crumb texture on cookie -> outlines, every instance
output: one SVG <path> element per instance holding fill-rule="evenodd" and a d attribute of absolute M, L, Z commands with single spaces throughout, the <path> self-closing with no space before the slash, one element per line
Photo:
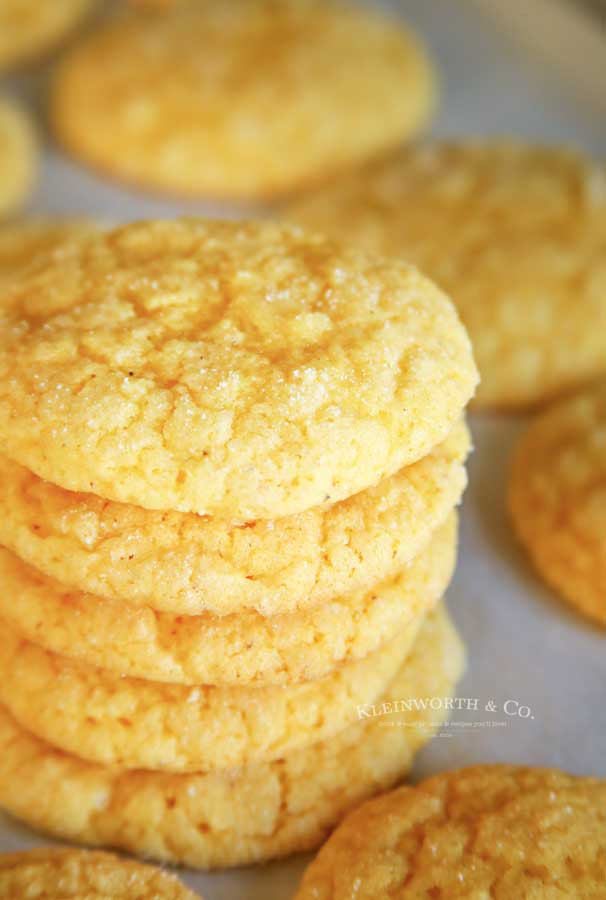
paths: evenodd
<path fill-rule="evenodd" d="M 366 591 L 340 597 L 298 613 L 266 617 L 253 611 L 226 616 L 176 616 L 63 589 L 0 548 L 0 617 L 23 637 L 55 653 L 133 677 L 185 684 L 289 684 L 324 677 L 337 665 L 357 660 L 376 650 L 426 612 L 445 591 L 455 566 L 457 534 L 455 514 L 432 535 L 429 545 L 397 576 Z M 19 603 L 11 602 L 18 595 Z"/>
<path fill-rule="evenodd" d="M 52 117 L 57 135 L 75 155 L 123 179 L 186 195 L 205 195 L 250 199 L 293 191 L 398 143 L 423 128 L 433 109 L 435 89 L 432 67 L 417 38 L 397 20 L 387 19 L 355 6 L 321 0 L 233 0 L 229 3 L 203 2 L 179 4 L 177 9 L 164 16 L 126 15 L 100 28 L 68 54 L 57 73 L 51 98 Z"/>
<path fill-rule="evenodd" d="M 156 867 L 121 858 L 105 852 L 52 848 L 41 848 L 28 851 L 0 854 L 0 897 L 4 900 L 16 900 L 20 898 L 30 900 L 202 900 L 185 887 L 177 877 Z"/>
<path fill-rule="evenodd" d="M 402 263 L 376 260 L 323 238 L 271 223 L 181 221 L 136 223 L 74 243 L 59 261 L 46 256 L 5 292 L 0 314 L 0 424 L 5 454 L 54 484 L 145 507 L 213 514 L 239 522 L 284 516 L 352 495 L 426 455 L 453 428 L 476 385 L 476 373 L 467 336 L 449 300 L 417 271 Z"/>
<path fill-rule="evenodd" d="M 500 140 L 487 142 L 440 143 L 408 148 L 302 200 L 287 212 L 290 219 L 371 251 L 409 259 L 452 296 L 470 333 L 482 380 L 473 404 L 479 407 L 512 408 L 534 405 L 606 371 L 606 177 L 606 168 L 572 152 Z"/>
<path fill-rule="evenodd" d="M 52 2 L 40 2 L 40 0 L 2 0 L 0 7 L 0 71 L 22 64 L 46 53 L 72 30 L 93 6 L 94 0 L 52 0 Z"/>
<path fill-rule="evenodd" d="M 374 719 L 363 719 L 328 740 L 290 754 L 277 761 L 222 773 L 177 775 L 144 771 L 128 772 L 87 763 L 56 750 L 22 730 L 5 710 L 0 710 L 0 806 L 37 829 L 74 841 L 112 846 L 160 860 L 207 868 L 246 864 L 317 846 L 340 818 L 357 803 L 397 782 L 409 768 L 416 751 L 432 736 L 437 714 L 426 709 L 405 714 L 410 727 L 379 727 Z M 459 639 L 442 607 L 428 618 L 407 661 L 384 696 L 386 701 L 409 697 L 450 695 L 463 668 L 464 653 Z"/>
<path fill-rule="evenodd" d="M 25 203 L 33 189 L 38 165 L 38 144 L 33 123 L 24 109 L 8 98 L 0 96 L 0 220 L 14 213 Z M 0 247 L 3 240 L 0 230 Z M 3 27 L 0 20 L 0 35 Z M 0 279 L 4 278 L 0 269 Z"/>
<path fill-rule="evenodd" d="M 552 406 L 531 424 L 515 451 L 509 486 L 509 507 L 514 529 L 542 577 L 579 610 L 602 625 L 606 625 L 606 383 L 600 382 L 596 387 Z"/>
<path fill-rule="evenodd" d="M 3 622 L 0 648 L 0 700 L 22 726 L 58 748 L 103 765 L 173 772 L 191 772 L 231 768 L 259 761 L 272 761 L 294 750 L 328 738 L 356 721 L 358 707 L 373 703 L 383 694 L 408 654 L 423 620 L 421 616 L 411 620 L 389 643 L 363 659 L 335 669 L 322 679 L 293 685 L 251 687 L 184 686 L 129 678 L 55 655 L 19 637 Z"/>
<path fill-rule="evenodd" d="M 437 775 L 414 788 L 405 787 L 364 804 L 344 821 L 308 868 L 296 898 L 300 900 L 328 900 L 429 897 L 507 900 L 535 897 L 550 900 L 569 897 L 597 900 L 602 897 L 606 878 L 606 782 L 593 778 L 579 778 L 554 770 L 495 765 L 475 767 Z"/>
<path fill-rule="evenodd" d="M 105 500 L 95 495 L 62 490 L 0 454 L 0 543 L 36 569 L 58 581 L 63 586 L 115 601 L 188 616 L 209 612 L 222 616 L 252 611 L 271 616 L 318 605 L 353 592 L 367 591 L 408 565 L 459 501 L 466 482 L 464 461 L 469 448 L 469 433 L 464 425 L 457 425 L 449 437 L 424 458 L 372 487 L 334 505 L 311 509 L 293 516 L 235 526 L 226 521 L 184 513 L 153 511 Z"/>

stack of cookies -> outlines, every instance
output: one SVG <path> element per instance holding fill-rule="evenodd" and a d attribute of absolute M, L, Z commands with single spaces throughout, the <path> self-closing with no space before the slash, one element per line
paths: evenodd
<path fill-rule="evenodd" d="M 0 470 L 0 614 L 4 638 L 0 650 L 0 805 L 32 825 L 69 839 L 119 847 L 161 859 L 210 868 L 259 860 L 314 846 L 352 805 L 399 780 L 436 723 L 432 708 L 402 701 L 450 694 L 463 665 L 462 647 L 439 601 L 452 574 L 456 545 L 455 509 L 464 487 L 468 438 L 462 415 L 478 380 L 466 334 L 447 298 L 416 270 L 399 261 L 382 261 L 295 228 L 275 224 L 186 221 L 136 223 L 107 233 L 74 225 L 4 286 L 0 324 L 0 426 L 4 435 Z"/>

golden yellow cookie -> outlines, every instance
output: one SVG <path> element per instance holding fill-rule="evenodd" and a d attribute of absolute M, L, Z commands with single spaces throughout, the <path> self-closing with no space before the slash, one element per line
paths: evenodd
<path fill-rule="evenodd" d="M 474 389 L 477 378 L 468 339 L 449 300 L 418 272 L 402 263 L 376 260 L 322 238 L 273 223 L 190 220 L 135 223 L 70 244 L 73 253 L 31 264 L 23 278 L 4 293 L 0 313 L 0 421 L 4 453 L 41 477 L 67 488 L 145 507 L 214 514 L 240 522 L 289 515 L 323 503 L 333 503 L 371 485 L 425 455 L 449 434 Z"/>
<path fill-rule="evenodd" d="M 61 585 L 49 581 L 0 548 L 0 617 L 21 635 L 53 652 L 126 675 L 182 684 L 289 684 L 324 677 L 337 665 L 359 659 L 373 652 L 428 611 L 447 588 L 456 558 L 456 518 L 453 514 L 435 533 L 426 549 L 396 577 L 367 591 L 340 597 L 299 613 L 267 617 L 253 611 L 227 616 L 175 616 L 62 589 Z"/>
<path fill-rule="evenodd" d="M 17 224 L 3 225 L 0 229 L 0 285 L 4 288 L 9 281 L 22 277 L 34 259 L 50 254 L 59 259 L 62 253 L 70 251 L 63 246 L 73 240 L 77 240 L 96 230 L 97 226 L 92 221 L 72 219 L 37 219 L 21 221 Z"/>
<path fill-rule="evenodd" d="M 557 770 L 499 765 L 485 765 L 439 774 L 414 787 L 406 786 L 368 802 L 347 817 L 319 853 L 306 872 L 295 900 L 359 900 L 427 898 L 517 900 L 559 900 L 565 898 L 592 900 L 603 898 L 606 879 L 606 781 L 572 776 Z"/>
<path fill-rule="evenodd" d="M 298 189 L 390 147 L 421 130 L 435 106 L 433 70 L 419 41 L 404 25 L 353 5 L 305 0 L 233 0 L 229 3 L 201 2 L 182 4 L 164 16 L 129 15 L 98 29 L 72 51 L 58 68 L 51 99 L 52 119 L 59 138 L 77 156 L 124 179 L 155 188 L 190 195 L 209 195 L 247 199 L 268 197 Z"/>
<path fill-rule="evenodd" d="M 365 718 L 323 743 L 295 752 L 275 762 L 222 773 L 176 775 L 148 772 L 124 772 L 87 763 L 54 749 L 22 730 L 6 712 L 0 711 L 0 806 L 34 827 L 67 839 L 93 844 L 110 845 L 149 857 L 205 868 L 260 861 L 316 846 L 349 809 L 373 794 L 396 783 L 409 768 L 415 753 L 428 739 L 445 713 L 428 709 Z M 384 701 L 450 695 L 463 667 L 463 648 L 446 615 L 442 609 L 428 618 L 409 658 L 385 696 Z"/>
<path fill-rule="evenodd" d="M 363 659 L 341 666 L 321 679 L 294 685 L 248 686 L 187 686 L 130 678 L 51 653 L 23 639 L 0 619 L 0 700 L 23 727 L 57 747 L 92 762 L 124 768 L 184 772 L 227 768 L 274 760 L 294 750 L 327 739 L 356 720 L 358 706 L 371 704 L 383 693 L 406 658 L 424 618 L 419 614 L 386 644 Z"/>
<path fill-rule="evenodd" d="M 509 507 L 515 531 L 542 577 L 580 611 L 601 624 L 606 626 L 606 382 L 594 388 L 552 406 L 532 423 L 516 449 L 509 484 Z"/>
<path fill-rule="evenodd" d="M 457 425 L 451 435 L 429 455 L 371 488 L 332 506 L 311 509 L 297 515 L 235 527 L 224 521 L 190 514 L 153 511 L 104 500 L 92 494 L 73 493 L 54 486 L 0 455 L 0 543 L 39 570 L 68 587 L 118 601 L 178 614 L 195 615 L 209 611 L 219 615 L 254 610 L 267 616 L 310 607 L 359 590 L 365 592 L 409 564 L 460 498 L 466 479 L 463 463 L 469 447 L 469 434 L 464 425 Z"/>
<path fill-rule="evenodd" d="M 196 900 L 197 895 L 188 890 L 176 876 L 158 868 L 97 851 L 51 848 L 44 848 L 0 855 L 0 900 L 82 900 Z"/>
<path fill-rule="evenodd" d="M 475 403 L 477 407 L 516 408 L 535 404 L 606 371 L 606 168 L 571 152 L 500 141 L 488 143 L 434 144 L 408 149 L 317 194 L 290 211 L 289 218 L 374 252 L 408 258 L 451 294 L 470 333 L 482 379 Z"/>
<path fill-rule="evenodd" d="M 33 124 L 25 110 L 11 100 L 0 96 L 0 219 L 10 215 L 25 203 L 32 191 L 37 170 L 38 158 L 37 139 Z M 2 33 L 1 15 L 0 11 L 0 36 Z M 0 245 L 2 240 L 0 231 Z"/>
<path fill-rule="evenodd" d="M 45 54 L 57 44 L 82 20 L 93 5 L 93 0 L 3 0 L 0 4 L 0 70 L 4 70 L 31 60 Z"/>

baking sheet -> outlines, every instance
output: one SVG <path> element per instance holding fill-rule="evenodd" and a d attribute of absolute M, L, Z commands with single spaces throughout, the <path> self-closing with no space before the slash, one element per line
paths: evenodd
<path fill-rule="evenodd" d="M 525 422 L 521 419 L 482 416 L 472 420 L 476 449 L 470 465 L 471 481 L 463 508 L 460 562 L 449 596 L 449 606 L 468 646 L 469 667 L 456 693 L 478 707 L 455 714 L 459 724 L 446 729 L 418 758 L 412 777 L 414 781 L 443 769 L 480 762 L 497 761 L 562 767 L 572 772 L 606 776 L 606 636 L 573 614 L 537 581 L 514 542 L 504 511 L 504 488 L 510 448 Z M 422 32 L 439 60 L 443 83 L 443 106 L 434 128 L 435 135 L 508 133 L 579 145 L 593 155 L 606 157 L 606 121 L 584 79 L 558 72 L 557 60 L 543 60 L 538 51 L 550 37 L 550 19 L 545 17 L 543 33 L 527 34 L 520 44 L 501 18 L 494 18 L 495 3 L 488 0 L 403 0 L 390 4 Z M 42 177 L 31 209 L 38 213 L 87 214 L 118 221 L 150 216 L 170 216 L 186 212 L 237 215 L 238 210 L 193 203 L 170 202 L 119 187 L 74 165 L 49 145 L 45 154 Z M 300 857 L 262 867 L 207 875 L 184 872 L 185 880 L 208 900 L 286 900 L 293 895 L 308 857 Z M 0 850 L 11 850 L 40 845 L 46 841 L 5 817 L 0 817 Z M 43 80 L 40 76 L 20 80 L 14 87 L 39 105 L 43 94 Z M 577 54 L 579 69 L 596 64 L 580 46 L 570 45 L 569 54 Z M 606 42 L 601 69 L 606 70 Z"/>

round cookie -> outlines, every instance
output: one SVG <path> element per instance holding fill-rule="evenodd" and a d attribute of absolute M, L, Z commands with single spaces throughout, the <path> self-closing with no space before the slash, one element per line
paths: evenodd
<path fill-rule="evenodd" d="M 440 715 L 427 709 L 363 719 L 330 740 L 291 754 L 278 761 L 223 773 L 176 775 L 148 772 L 125 772 L 88 763 L 54 749 L 20 729 L 5 711 L 0 711 L 0 806 L 34 827 L 70 840 L 113 846 L 152 858 L 205 868 L 245 864 L 315 847 L 346 812 L 369 796 L 396 783 L 410 767 L 415 753 L 430 738 Z M 385 696 L 385 702 L 413 697 L 450 696 L 463 667 L 463 648 L 445 613 L 441 610 L 428 617 L 411 654 Z M 408 727 L 382 727 L 377 721 L 405 721 Z"/>
<path fill-rule="evenodd" d="M 366 803 L 351 814 L 333 834 L 306 872 L 295 900 L 368 900 L 379 897 L 401 898 L 432 897 L 507 900 L 522 898 L 599 900 L 606 878 L 606 781 L 577 777 L 555 770 L 489 764 L 440 774 L 414 787 L 404 787 Z"/>
<path fill-rule="evenodd" d="M 248 200 L 292 192 L 401 142 L 424 127 L 433 109 L 435 92 L 433 70 L 419 41 L 403 24 L 352 5 L 314 0 L 235 0 L 226 5 L 210 1 L 179 4 L 165 15 L 126 15 L 97 30 L 72 50 L 58 68 L 51 97 L 51 116 L 59 139 L 78 157 L 125 180 L 169 192 Z"/>
<path fill-rule="evenodd" d="M 257 687 L 185 686 L 130 678 L 50 653 L 20 637 L 1 621 L 2 637 L 0 644 L 0 699 L 19 724 L 52 745 L 92 762 L 129 769 L 146 769 L 178 773 L 231 768 L 259 761 L 272 761 L 292 751 L 329 738 L 356 720 L 358 708 L 374 702 L 391 682 L 413 644 L 424 617 L 417 616 L 387 644 L 365 658 L 337 668 L 322 679 L 298 684 Z"/>
<path fill-rule="evenodd" d="M 33 124 L 25 111 L 11 99 L 0 96 L 0 218 L 5 218 L 21 207 L 29 197 L 33 189 L 38 163 L 38 146 Z M 3 29 L 0 23 L 0 34 Z"/>
<path fill-rule="evenodd" d="M 54 0 L 42 3 L 38 0 L 2 0 L 0 7 L 0 71 L 19 65 L 46 54 L 83 20 L 93 5 L 94 0 Z"/>
<path fill-rule="evenodd" d="M 268 617 L 252 611 L 223 617 L 180 617 L 68 591 L 45 579 L 0 547 L 0 619 L 6 620 L 16 632 L 50 651 L 132 677 L 186 684 L 292 684 L 324 677 L 338 665 L 351 662 L 375 651 L 426 613 L 446 590 L 456 561 L 457 518 L 454 514 L 434 533 L 428 546 L 401 574 L 369 590 L 341 597 L 299 613 Z"/>
<path fill-rule="evenodd" d="M 0 855 L 0 898 L 11 900 L 22 898 L 29 900 L 197 900 L 198 896 L 189 891 L 176 876 L 155 867 L 128 860 L 104 852 L 53 848 L 42 848 Z"/>
<path fill-rule="evenodd" d="M 62 253 L 70 251 L 63 246 L 70 241 L 84 239 L 99 227 L 87 220 L 64 219 L 40 220 L 22 221 L 17 224 L 4 225 L 0 229 L 0 284 L 4 289 L 11 281 L 22 277 L 34 259 L 50 254 L 58 258 Z"/>
<path fill-rule="evenodd" d="M 0 455 L 0 543 L 25 561 L 64 586 L 118 602 L 123 610 L 124 602 L 176 614 L 195 615 L 208 612 L 223 616 L 250 610 L 270 616 L 325 603 L 337 597 L 368 590 L 408 565 L 459 501 L 466 482 L 464 460 L 469 448 L 469 433 L 464 425 L 457 425 L 449 437 L 422 460 L 397 472 L 377 485 L 329 507 L 314 508 L 293 516 L 236 527 L 225 521 L 190 514 L 153 511 L 104 500 L 94 495 L 65 491 Z M 248 616 L 249 625 L 257 617 Z"/>
<path fill-rule="evenodd" d="M 540 575 L 575 607 L 588 617 L 606 626 L 606 382 L 553 406 L 532 423 L 520 442 L 514 455 L 509 486 L 509 509 L 515 531 Z"/>
<path fill-rule="evenodd" d="M 301 202 L 288 212 L 291 219 L 376 253 L 406 257 L 452 295 L 471 337 L 482 380 L 474 403 L 477 407 L 511 409 L 532 406 L 606 371 L 606 308 L 603 299 L 606 288 L 606 168 L 571 152 L 499 141 L 486 143 L 434 144 L 407 149 Z"/>
<path fill-rule="evenodd" d="M 468 338 L 447 298 L 419 273 L 403 263 L 374 260 L 323 238 L 273 223 L 181 220 L 132 224 L 73 243 L 71 255 L 34 261 L 24 277 L 4 293 L 0 317 L 0 425 L 5 455 L 60 486 L 146 507 L 212 514 L 240 522 L 284 516 L 324 503 L 335 503 L 427 455 L 452 430 L 475 387 L 476 374 Z"/>

